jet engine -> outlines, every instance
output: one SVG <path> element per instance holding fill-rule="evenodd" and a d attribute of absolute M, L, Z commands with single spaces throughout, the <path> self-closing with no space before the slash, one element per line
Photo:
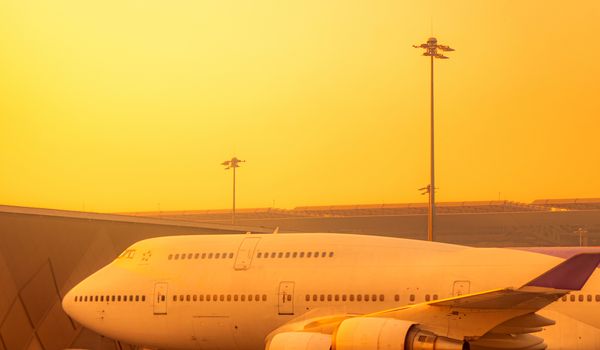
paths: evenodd
<path fill-rule="evenodd" d="M 469 345 L 466 341 L 461 341 L 437 335 L 427 331 L 421 330 L 418 325 L 412 322 L 387 318 L 360 317 L 344 320 L 339 326 L 333 336 L 332 350 L 469 350 Z"/>

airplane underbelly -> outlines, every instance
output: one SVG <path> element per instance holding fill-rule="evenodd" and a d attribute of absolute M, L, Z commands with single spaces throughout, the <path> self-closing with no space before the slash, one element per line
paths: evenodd
<path fill-rule="evenodd" d="M 228 316 L 192 316 L 193 331 L 194 333 L 193 338 L 197 344 L 197 348 L 201 350 L 233 350 L 237 349 L 233 329 L 233 324 L 231 318 Z"/>
<path fill-rule="evenodd" d="M 545 342 L 548 346 L 548 350 L 569 350 L 592 349 L 600 349 L 600 329 L 592 326 L 556 311 L 544 309 L 539 311 L 538 314 L 556 321 L 556 325 L 545 328 L 544 331 L 534 334 L 544 338 Z"/>

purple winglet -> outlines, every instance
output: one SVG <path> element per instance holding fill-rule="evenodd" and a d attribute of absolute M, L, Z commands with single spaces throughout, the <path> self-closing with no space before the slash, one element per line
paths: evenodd
<path fill-rule="evenodd" d="M 580 290 L 585 284 L 600 262 L 600 253 L 583 253 L 572 257 L 568 259 L 531 281 L 526 286 L 544 287 L 565 290 Z"/>

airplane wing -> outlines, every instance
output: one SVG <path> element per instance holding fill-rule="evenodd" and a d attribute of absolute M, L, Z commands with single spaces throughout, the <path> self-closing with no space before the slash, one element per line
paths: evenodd
<path fill-rule="evenodd" d="M 269 335 L 267 349 L 272 350 L 289 349 L 281 345 L 286 341 L 293 341 L 291 334 L 311 333 L 310 341 L 323 347 L 335 345 L 335 350 L 353 350 L 348 345 L 360 338 L 363 343 L 356 345 L 355 349 L 368 347 L 368 339 L 372 333 L 378 348 L 385 334 L 390 333 L 386 329 L 394 329 L 393 333 L 405 332 L 406 338 L 400 346 L 409 349 L 413 349 L 404 343 L 413 342 L 416 337 L 409 338 L 411 329 L 418 327 L 420 334 L 430 335 L 458 346 L 467 342 L 475 348 L 529 349 L 533 350 L 546 348 L 542 338 L 529 334 L 554 324 L 552 320 L 539 316 L 536 312 L 570 292 L 581 289 L 600 262 L 600 253 L 587 253 L 573 256 L 518 289 L 505 288 L 458 296 L 445 299 L 405 306 L 364 315 L 353 315 L 336 312 L 323 312 L 288 323 Z M 311 347 L 305 348 L 319 350 L 319 346 Z M 352 340 L 339 338 L 349 336 Z M 417 339 L 427 341 L 423 336 Z"/>

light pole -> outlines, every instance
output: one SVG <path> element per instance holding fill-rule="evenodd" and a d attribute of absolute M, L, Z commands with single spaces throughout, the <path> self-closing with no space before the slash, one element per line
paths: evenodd
<path fill-rule="evenodd" d="M 426 49 L 422 56 L 430 56 L 431 67 L 430 86 L 431 95 L 430 106 L 431 113 L 430 120 L 430 184 L 425 188 L 426 192 L 424 193 L 429 193 L 428 228 L 428 240 L 433 241 L 434 222 L 435 212 L 435 188 L 434 153 L 434 58 L 444 59 L 448 59 L 448 57 L 438 52 L 438 49 L 442 51 L 455 51 L 448 46 L 438 44 L 436 38 L 432 37 L 427 40 L 427 43 L 412 46 L 415 48 L 419 48 Z"/>
<path fill-rule="evenodd" d="M 236 191 L 236 168 L 240 166 L 239 163 L 244 162 L 246 161 L 244 160 L 239 160 L 238 158 L 234 157 L 230 160 L 228 160 L 222 163 L 221 165 L 225 166 L 225 170 L 232 169 L 233 169 L 233 195 L 232 216 L 232 224 L 235 224 L 235 213 Z"/>

